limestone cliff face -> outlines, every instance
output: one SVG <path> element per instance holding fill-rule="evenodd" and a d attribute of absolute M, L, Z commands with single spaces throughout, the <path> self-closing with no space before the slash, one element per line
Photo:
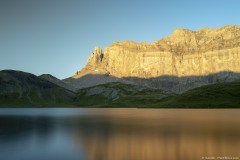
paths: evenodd
<path fill-rule="evenodd" d="M 240 26 L 226 26 L 214 29 L 204 28 L 198 31 L 194 31 L 183 29 L 176 29 L 170 36 L 151 43 L 142 42 L 144 43 L 137 43 L 130 41 L 120 42 L 116 42 L 104 49 L 104 55 L 99 47 L 95 47 L 94 51 L 88 61 L 86 67 L 76 74 L 75 73 L 74 78 L 78 78 L 88 73 L 93 73 L 108 74 L 112 76 L 120 78 L 127 77 L 134 77 L 146 79 L 164 76 L 186 77 L 191 76 L 205 76 L 221 72 L 233 72 L 237 73 L 240 72 Z"/>

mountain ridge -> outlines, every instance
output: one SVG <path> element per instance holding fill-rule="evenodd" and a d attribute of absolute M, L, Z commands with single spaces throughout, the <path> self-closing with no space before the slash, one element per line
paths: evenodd
<path fill-rule="evenodd" d="M 193 31 L 179 28 L 175 29 L 171 35 L 160 40 L 150 43 L 145 42 L 137 43 L 129 40 L 122 42 L 115 42 L 110 46 L 105 48 L 104 53 L 100 47 L 95 47 L 93 52 L 89 58 L 85 67 L 74 75 L 66 80 L 69 83 L 80 82 L 82 77 L 92 74 L 96 74 L 109 75 L 109 77 L 124 78 L 135 77 L 145 79 L 150 79 L 168 75 L 180 77 L 203 76 L 211 75 L 219 72 L 240 73 L 240 27 L 236 25 L 234 26 L 227 25 L 223 27 L 212 29 L 206 27 L 197 31 Z M 191 88 L 199 86 L 199 82 L 202 79 L 190 79 L 186 81 L 178 81 L 179 88 L 183 88 L 182 92 L 189 88 L 184 88 L 184 84 L 188 81 L 195 81 L 196 85 Z M 226 74 L 219 78 L 224 80 L 226 76 L 230 76 L 232 80 L 239 79 L 237 75 L 234 79 L 235 74 Z M 172 88 L 176 88 L 176 86 L 173 86 L 166 89 L 168 90 L 172 90 Z M 174 82 L 170 79 L 166 80 L 171 83 Z M 106 82 L 108 82 L 110 78 L 106 78 Z M 130 80 L 130 83 L 137 83 Z M 94 84 L 98 84 L 97 80 Z M 148 85 L 152 85 L 150 81 Z"/>
<path fill-rule="evenodd" d="M 158 41 L 150 43 L 145 42 L 137 43 L 132 41 L 116 42 L 103 50 L 99 47 L 95 47 L 85 67 L 74 75 L 64 80 L 60 80 L 53 76 L 48 74 L 38 76 L 25 72 L 10 70 L 6 70 L 0 71 L 0 107 L 8 106 L 12 107 L 16 106 L 33 107 L 41 106 L 50 107 L 58 106 L 85 107 L 171 107 L 207 107 L 211 106 L 218 107 L 238 107 L 240 103 L 238 99 L 239 81 L 234 81 L 240 79 L 240 26 L 229 26 L 213 29 L 206 27 L 197 31 L 178 28 L 169 36 Z M 205 95 L 211 95 L 218 103 L 214 104 L 212 100 L 203 95 Z"/>
<path fill-rule="evenodd" d="M 205 86 L 201 86 L 194 89 L 190 89 L 184 93 L 178 94 L 168 91 L 167 92 L 161 89 L 157 89 L 146 87 L 143 85 L 133 84 L 129 84 L 118 82 L 112 82 L 80 89 L 76 92 L 72 92 L 47 80 L 29 73 L 18 71 L 0 71 L 0 107 L 75 107 L 83 107 L 120 108 L 124 107 L 137 108 L 198 108 L 239 108 L 240 102 L 239 94 L 240 88 L 240 82 L 239 80 L 231 82 L 222 82 L 215 84 Z"/>
<path fill-rule="evenodd" d="M 63 106 L 68 107 L 72 103 L 75 97 L 75 93 L 65 89 L 49 81 L 39 77 L 33 74 L 21 71 L 9 70 L 2 70 L 0 73 L 0 107 L 50 107 L 59 106 L 57 107 Z"/>
<path fill-rule="evenodd" d="M 61 87 L 73 92 L 76 92 L 77 89 L 73 87 L 72 86 L 67 84 L 63 81 L 57 78 L 50 74 L 43 74 L 39 76 L 37 76 L 44 79 Z"/>

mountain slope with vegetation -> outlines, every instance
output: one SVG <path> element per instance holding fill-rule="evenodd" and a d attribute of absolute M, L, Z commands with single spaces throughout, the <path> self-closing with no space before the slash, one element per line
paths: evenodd
<path fill-rule="evenodd" d="M 72 104 L 76 95 L 72 92 L 58 86 L 44 79 L 38 77 L 32 74 L 19 71 L 8 70 L 0 71 L 0 107 L 55 107 L 59 107 L 63 106 L 66 107 Z"/>
<path fill-rule="evenodd" d="M 76 105 L 86 107 L 123 107 L 156 108 L 240 108 L 240 80 L 237 81 L 221 83 L 217 84 L 204 86 L 190 90 L 181 94 L 177 94 L 163 91 L 164 90 L 152 89 L 131 85 L 129 85 L 118 83 L 111 83 L 82 89 L 78 92 Z"/>
<path fill-rule="evenodd" d="M 151 100 L 156 99 L 160 99 L 169 95 L 170 93 L 165 92 L 161 90 L 157 89 L 148 88 L 141 86 L 116 82 L 112 82 L 114 83 L 109 83 L 95 86 L 81 89 L 78 92 L 76 101 L 76 105 L 80 106 L 89 107 L 139 107 L 142 105 L 147 105 L 154 102 L 151 102 Z"/>
<path fill-rule="evenodd" d="M 0 71 L 0 107 L 93 107 L 112 108 L 116 107 L 145 108 L 240 108 L 240 80 L 232 82 L 227 82 L 204 86 L 187 91 L 181 94 L 178 94 L 158 89 L 150 88 L 143 86 L 128 84 L 117 82 L 108 83 L 81 89 L 76 92 L 73 92 L 69 90 L 50 82 L 44 78 L 38 77 L 32 74 L 19 71 L 7 70 Z"/>
<path fill-rule="evenodd" d="M 240 80 L 236 80 L 238 81 L 221 83 L 210 85 L 204 86 L 190 90 L 179 95 L 165 98 L 163 99 L 158 103 L 152 105 L 152 107 L 156 107 L 187 108 L 240 108 Z"/>
<path fill-rule="evenodd" d="M 77 89 L 68 84 L 61 80 L 49 74 L 43 74 L 39 76 L 37 76 L 44 79 L 52 83 L 56 84 L 56 85 L 66 89 L 70 91 L 71 91 L 75 92 Z"/>

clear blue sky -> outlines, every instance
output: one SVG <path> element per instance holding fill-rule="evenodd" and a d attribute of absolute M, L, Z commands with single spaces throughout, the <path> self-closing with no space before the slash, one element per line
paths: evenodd
<path fill-rule="evenodd" d="M 240 0 L 164 0 L 73 0 L 0 0 L 0 70 L 7 69 L 12 69 L 25 71 L 38 75 L 45 73 L 49 73 L 61 79 L 69 77 L 82 68 L 86 63 L 88 58 L 96 45 L 105 48 L 115 41 L 119 41 L 132 40 L 138 42 L 146 41 L 151 42 L 167 36 L 176 28 L 185 28 L 193 30 L 197 30 L 206 26 L 214 28 L 226 25 L 240 25 L 240 12 L 239 8 L 240 4 Z"/>

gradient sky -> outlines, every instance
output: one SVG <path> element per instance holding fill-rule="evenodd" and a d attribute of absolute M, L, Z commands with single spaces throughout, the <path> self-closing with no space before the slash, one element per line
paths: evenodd
<path fill-rule="evenodd" d="M 239 8 L 240 4 L 240 0 L 164 0 L 74 0 L 0 0 L 0 70 L 9 69 L 20 70 L 38 75 L 45 73 L 51 74 L 61 79 L 69 77 L 82 68 L 86 63 L 93 50 L 94 46 L 98 46 L 105 48 L 115 41 L 119 41 L 132 40 L 136 42 L 140 42 L 144 41 L 151 42 L 167 36 L 176 28 L 184 28 L 193 30 L 197 30 L 206 26 L 214 28 L 226 25 L 240 25 L 240 12 Z"/>

